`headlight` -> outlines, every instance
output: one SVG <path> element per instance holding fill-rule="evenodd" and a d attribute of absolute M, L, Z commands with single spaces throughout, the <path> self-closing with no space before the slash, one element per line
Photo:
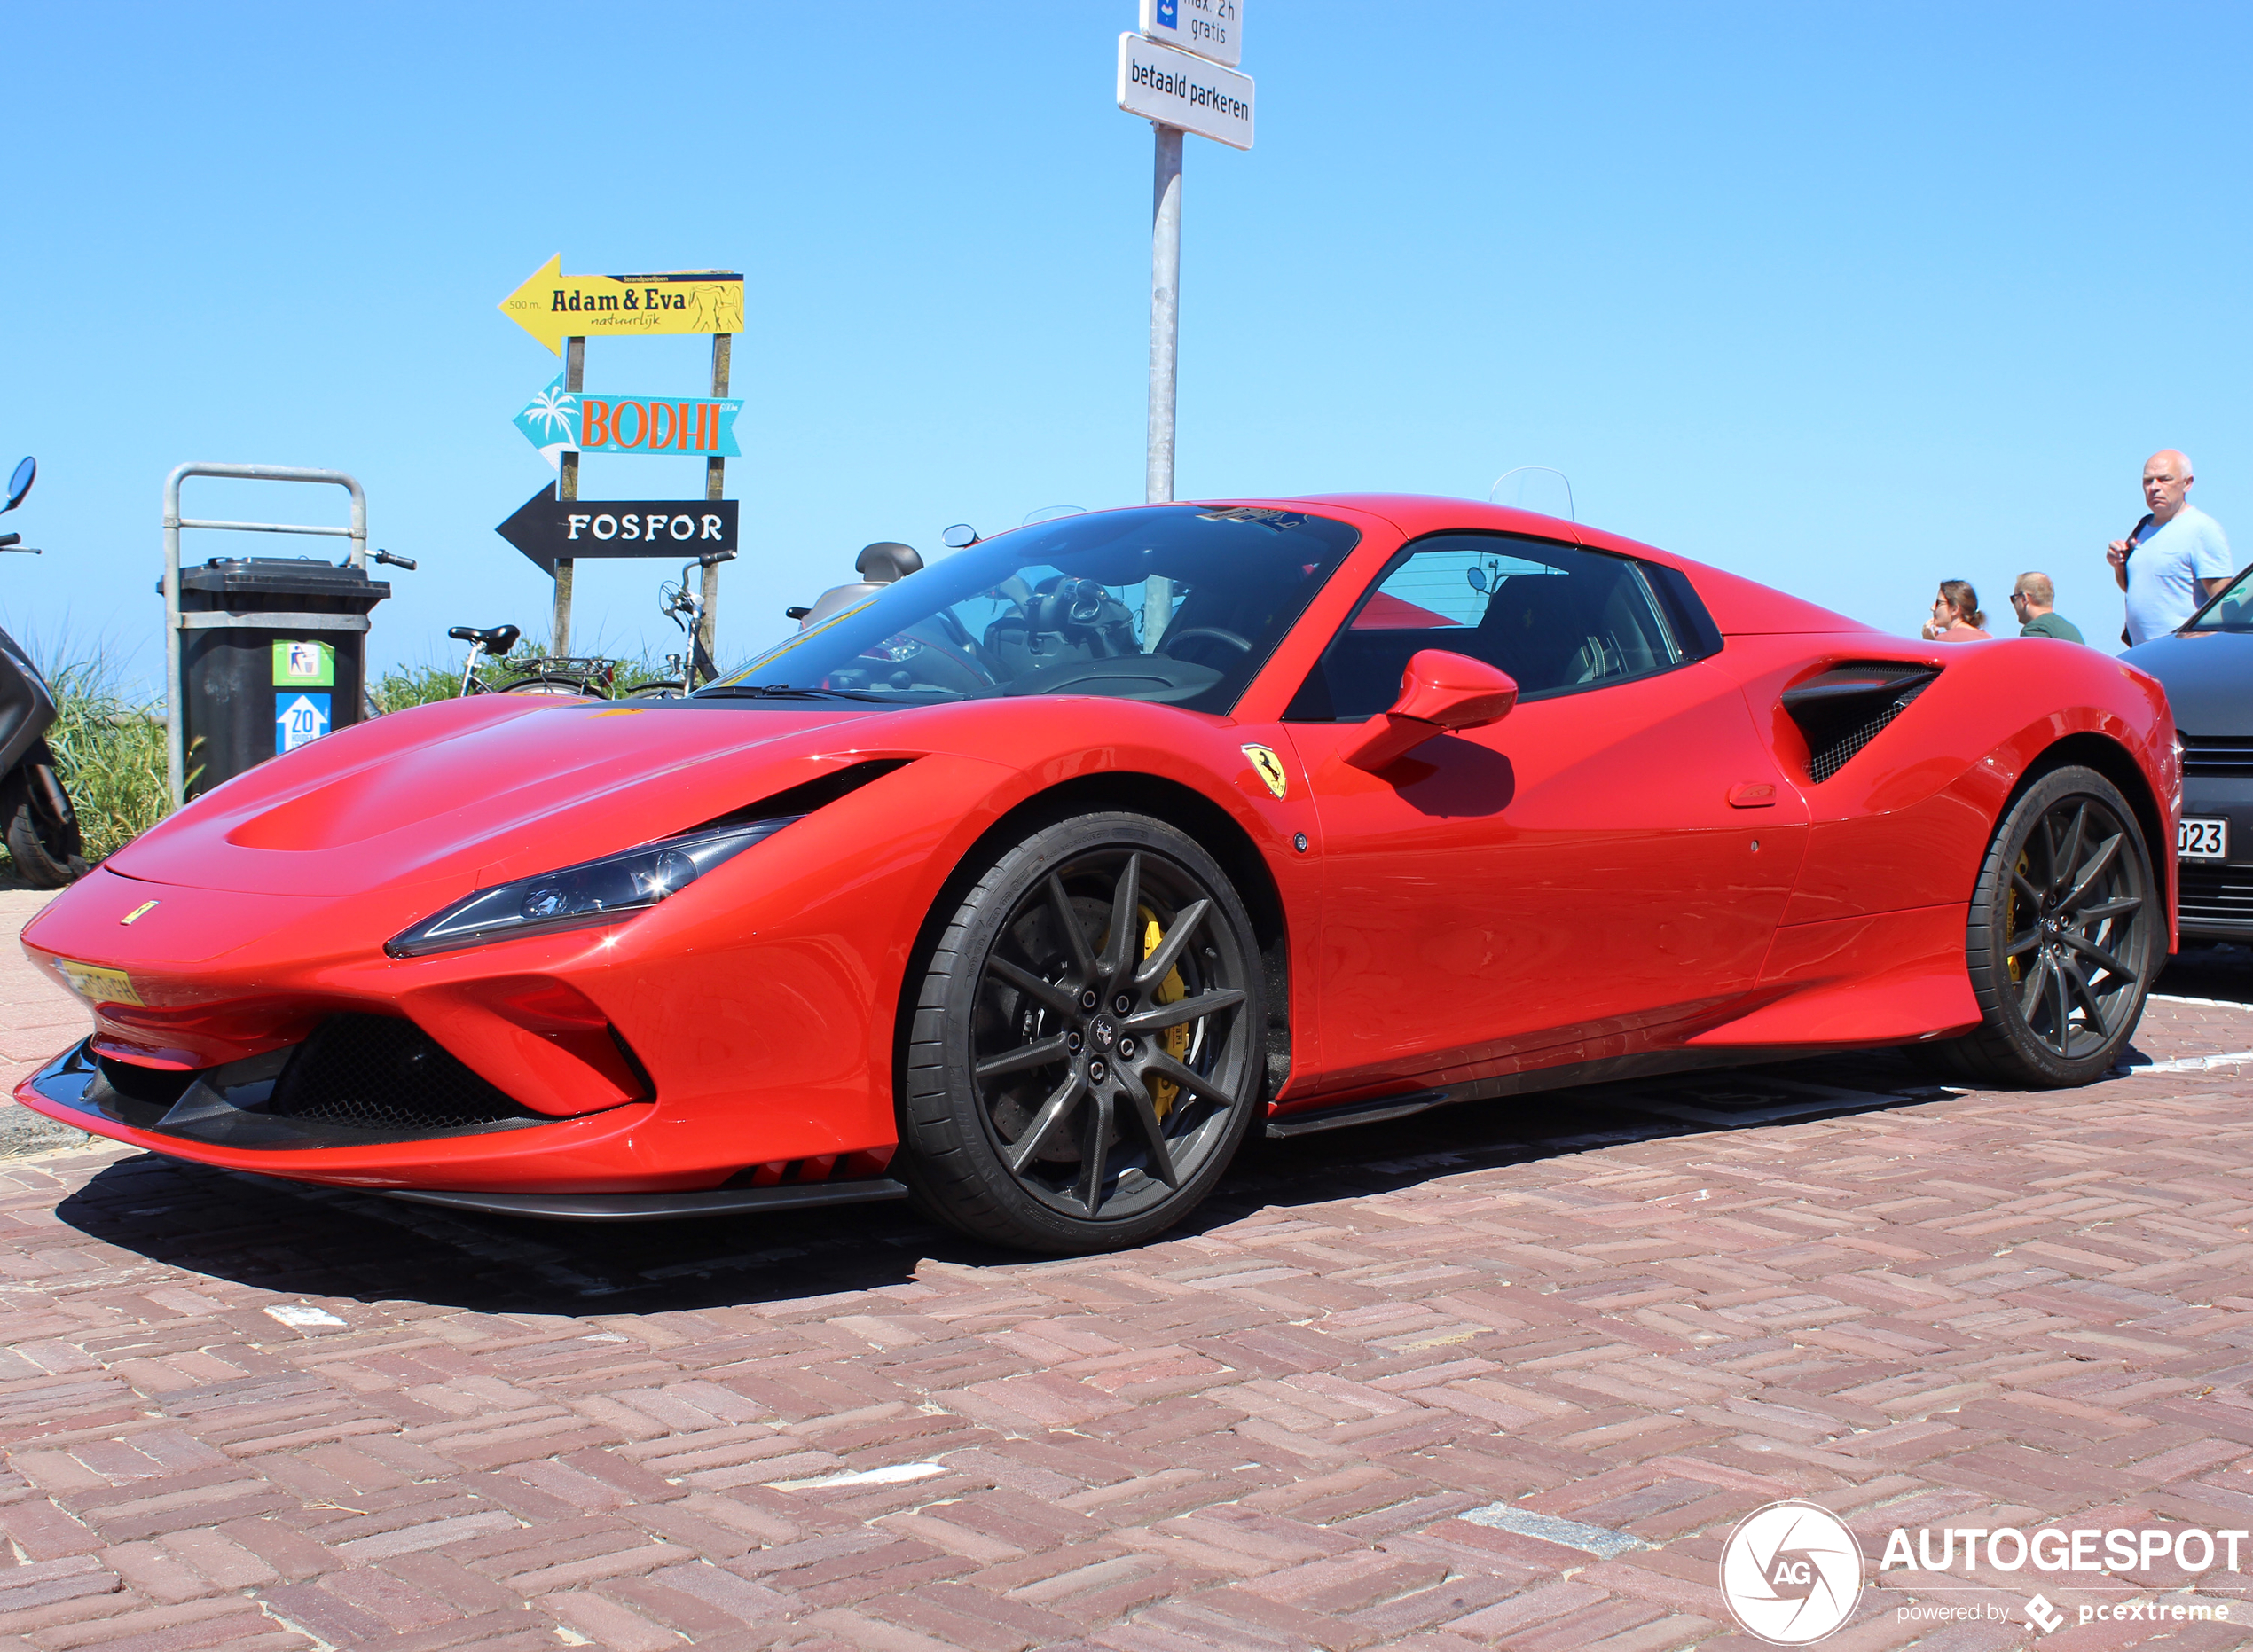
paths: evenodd
<path fill-rule="evenodd" d="M 804 816 L 798 814 L 687 834 L 588 862 L 480 890 L 387 942 L 386 954 L 396 958 L 412 957 L 522 935 L 609 923 L 666 900 L 701 875 Z"/>

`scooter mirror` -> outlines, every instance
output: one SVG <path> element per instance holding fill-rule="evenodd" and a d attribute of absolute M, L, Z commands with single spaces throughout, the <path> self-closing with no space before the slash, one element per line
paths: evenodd
<path fill-rule="evenodd" d="M 951 549 L 966 548 L 978 543 L 979 536 L 975 528 L 967 523 L 953 525 L 945 529 L 941 536 L 943 544 Z"/>
<path fill-rule="evenodd" d="M 0 512 L 11 511 L 17 507 L 30 490 L 36 474 L 36 459 L 27 456 L 18 464 L 10 479 L 5 505 L 0 505 Z"/>

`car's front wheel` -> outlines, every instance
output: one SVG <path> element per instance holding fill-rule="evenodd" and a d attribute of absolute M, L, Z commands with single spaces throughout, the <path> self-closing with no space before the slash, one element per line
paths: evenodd
<path fill-rule="evenodd" d="M 993 1242 L 1053 1252 L 1084 1253 L 1136 1244 L 1177 1222 L 1208 1194 L 1240 1142 L 1261 1099 L 1263 1010 L 1259 950 L 1244 905 L 1219 865 L 1179 828 L 1139 814 L 1104 812 L 1067 818 L 1033 830 L 992 858 L 915 963 L 901 1081 L 902 1172 L 924 1208 L 965 1233 Z"/>
<path fill-rule="evenodd" d="M 1936 1050 L 1945 1066 L 1973 1080 L 2054 1088 L 2090 1083 L 2112 1069 L 2139 1023 L 2150 983 L 2163 959 L 2166 931 L 2163 895 L 2143 834 L 2129 804 L 2112 782 L 2093 770 L 2071 764 L 2043 775 L 2014 803 L 1996 829 L 1971 903 L 1966 939 L 1970 981 L 1984 1018 L 1980 1029 Z"/>

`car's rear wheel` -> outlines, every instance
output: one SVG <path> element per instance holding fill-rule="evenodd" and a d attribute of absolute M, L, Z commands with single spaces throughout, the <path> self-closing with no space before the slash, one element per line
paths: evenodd
<path fill-rule="evenodd" d="M 2112 1069 L 2134 1031 L 2164 951 L 2164 904 L 2147 842 L 2130 805 L 2111 781 L 2089 768 L 2066 765 L 2040 777 L 2012 805 L 1994 834 L 1971 904 L 1966 943 L 1970 981 L 1983 1016 L 1982 1027 L 1935 1051 L 1952 1071 L 1976 1081 L 2051 1087 L 2087 1084 Z"/>
<path fill-rule="evenodd" d="M 1189 836 L 1163 821 L 1119 811 L 1072 817 L 1034 830 L 991 860 L 915 964 L 901 1092 L 902 1172 L 923 1208 L 967 1233 L 993 1242 L 1053 1252 L 1084 1253 L 1136 1244 L 1179 1221 L 1209 1194 L 1242 1139 L 1260 1100 L 1264 1020 L 1258 945 L 1244 904 L 1221 867 Z"/>

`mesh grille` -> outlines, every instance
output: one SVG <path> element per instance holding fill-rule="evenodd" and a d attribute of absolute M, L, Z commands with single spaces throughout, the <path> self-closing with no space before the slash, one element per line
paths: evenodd
<path fill-rule="evenodd" d="M 545 1116 L 530 1113 L 466 1067 L 409 1020 L 364 1014 L 341 1014 L 325 1022 L 291 1062 L 267 1111 L 273 1116 L 370 1128 L 445 1130 Z"/>
<path fill-rule="evenodd" d="M 2253 867 L 2186 864 L 2179 865 L 2179 916 L 2184 920 L 2253 920 Z"/>
<path fill-rule="evenodd" d="M 1881 707 L 1873 715 L 1838 734 L 1810 753 L 1809 762 L 1809 779 L 1817 784 L 1828 779 L 1883 730 L 1928 686 L 1928 682 L 1919 682 Z"/>
<path fill-rule="evenodd" d="M 2184 735 L 2184 771 L 2186 777 L 2241 778 L 2253 777 L 2253 738 L 2211 737 Z"/>

